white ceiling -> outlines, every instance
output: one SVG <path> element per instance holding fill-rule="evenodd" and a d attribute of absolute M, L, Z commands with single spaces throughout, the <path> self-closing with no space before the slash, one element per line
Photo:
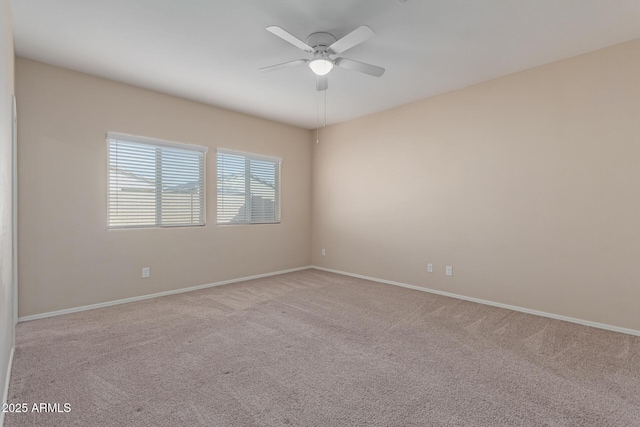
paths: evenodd
<path fill-rule="evenodd" d="M 327 95 L 326 124 L 340 122 L 519 71 L 640 37 L 640 0 L 216 0 L 12 0 L 16 53 L 20 56 L 305 128 L 314 128 L 323 123 L 321 97 L 315 90 L 315 76 L 305 65 L 262 74 L 259 67 L 311 56 L 264 30 L 268 25 L 277 25 L 303 40 L 312 32 L 327 31 L 339 38 L 363 24 L 375 30 L 376 36 L 342 54 L 345 57 L 385 67 L 387 72 L 379 78 L 339 68 L 330 72 Z"/>

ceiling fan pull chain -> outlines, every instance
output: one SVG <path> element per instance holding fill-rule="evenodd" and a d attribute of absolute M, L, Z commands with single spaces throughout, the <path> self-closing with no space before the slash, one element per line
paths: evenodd
<path fill-rule="evenodd" d="M 326 101 L 327 94 L 327 90 L 325 90 L 323 91 L 324 95 L 324 126 L 322 127 L 326 127 L 326 119 L 327 113 L 326 115 L 327 105 L 327 99 Z"/>
<path fill-rule="evenodd" d="M 320 92 L 316 90 L 316 125 L 317 123 L 316 130 L 316 144 L 320 143 L 319 142 L 319 138 L 320 118 Z M 316 77 L 317 83 L 320 77 L 316 75 Z"/>

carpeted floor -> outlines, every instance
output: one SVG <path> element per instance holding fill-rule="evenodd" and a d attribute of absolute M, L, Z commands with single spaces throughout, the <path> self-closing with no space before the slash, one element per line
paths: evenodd
<path fill-rule="evenodd" d="M 640 338 L 315 270 L 305 271 L 19 324 L 8 403 L 28 403 L 28 413 L 6 413 L 5 426 L 414 426 L 640 426 Z M 34 403 L 70 404 L 71 412 L 30 412 Z"/>

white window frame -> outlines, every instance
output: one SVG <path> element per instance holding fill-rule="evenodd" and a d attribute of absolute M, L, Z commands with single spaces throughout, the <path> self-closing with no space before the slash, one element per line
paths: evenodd
<path fill-rule="evenodd" d="M 282 158 L 278 157 L 252 153 L 222 148 L 217 148 L 216 159 L 216 170 L 218 166 L 218 154 L 225 154 L 244 157 L 246 166 L 252 161 L 261 161 L 273 163 L 277 165 L 277 171 L 275 175 L 275 190 L 274 199 L 275 218 L 273 221 L 257 220 L 250 218 L 244 221 L 237 221 L 221 222 L 218 215 L 220 207 L 218 197 L 218 190 L 219 186 L 218 179 L 218 172 L 216 175 L 216 204 L 217 208 L 216 212 L 217 216 L 216 223 L 220 226 L 236 225 L 277 224 L 281 224 L 281 208 L 280 204 L 281 194 L 281 174 Z M 251 212 L 251 196 L 249 180 L 245 180 L 245 212 Z"/>
<path fill-rule="evenodd" d="M 115 132 L 107 132 L 107 229 L 157 228 L 190 227 L 202 226 L 206 225 L 206 154 L 208 151 L 208 147 L 163 140 L 154 138 Z M 112 225 L 110 219 L 111 206 L 110 193 L 111 189 L 110 148 L 111 141 L 120 141 L 126 143 L 131 143 L 142 144 L 158 148 L 171 148 L 202 153 L 202 168 L 199 172 L 202 189 L 201 221 L 183 224 L 162 224 L 161 194 L 157 192 L 157 187 L 162 185 L 162 181 L 156 183 L 156 219 L 154 224 Z"/>

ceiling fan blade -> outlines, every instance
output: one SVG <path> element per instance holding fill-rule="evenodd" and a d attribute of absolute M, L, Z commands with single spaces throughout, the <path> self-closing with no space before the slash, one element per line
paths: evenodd
<path fill-rule="evenodd" d="M 265 29 L 270 32 L 306 52 L 313 52 L 313 48 L 306 43 L 291 34 L 280 27 L 276 26 L 270 26 Z"/>
<path fill-rule="evenodd" d="M 308 60 L 304 59 L 299 59 L 291 61 L 290 61 L 270 66 L 259 68 L 259 71 L 268 72 L 299 65 L 308 63 Z"/>
<path fill-rule="evenodd" d="M 345 58 L 337 58 L 335 61 L 335 65 L 339 67 L 361 72 L 367 74 L 377 77 L 379 77 L 385 72 L 384 68 L 361 62 Z"/>
<path fill-rule="evenodd" d="M 322 91 L 327 90 L 328 86 L 328 76 L 324 75 L 325 76 L 317 76 L 317 80 L 316 89 L 318 91 Z"/>
<path fill-rule="evenodd" d="M 334 53 L 341 53 L 357 45 L 374 36 L 374 33 L 372 29 L 366 26 L 361 26 L 330 45 L 328 49 Z"/>

